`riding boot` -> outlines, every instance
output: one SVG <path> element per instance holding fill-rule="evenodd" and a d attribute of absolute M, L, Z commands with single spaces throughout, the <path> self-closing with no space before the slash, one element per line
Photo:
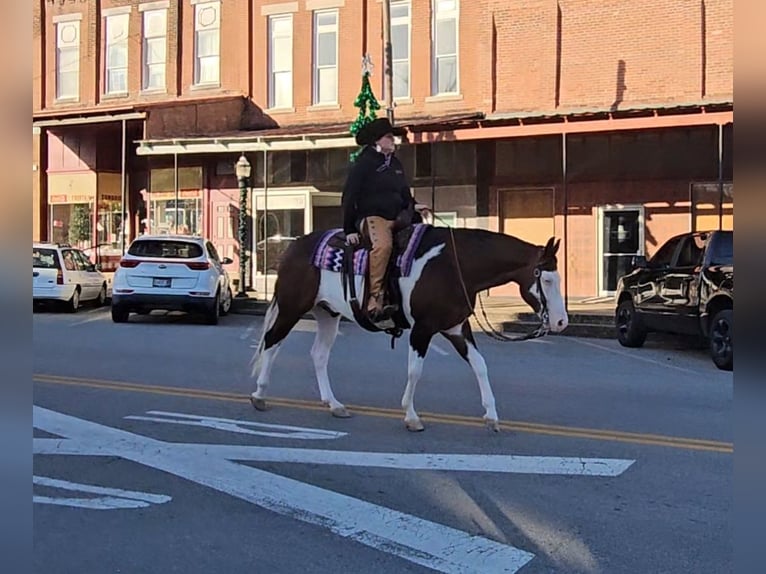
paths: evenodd
<path fill-rule="evenodd" d="M 377 216 L 372 216 L 365 219 L 364 230 L 368 236 L 372 245 L 369 257 L 369 298 L 367 308 L 371 318 L 374 322 L 385 319 L 386 311 L 383 306 L 384 298 L 384 280 L 392 250 L 392 234 L 393 222 Z"/>

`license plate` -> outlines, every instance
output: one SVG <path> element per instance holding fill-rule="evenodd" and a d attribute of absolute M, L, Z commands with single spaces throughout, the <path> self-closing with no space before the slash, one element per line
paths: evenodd
<path fill-rule="evenodd" d="M 171 279 L 169 278 L 154 278 L 153 281 L 153 287 L 163 288 L 167 288 L 170 287 L 171 283 Z"/>

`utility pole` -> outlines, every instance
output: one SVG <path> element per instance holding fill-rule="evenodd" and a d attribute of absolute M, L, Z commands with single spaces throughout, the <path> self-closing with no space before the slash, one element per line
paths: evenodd
<path fill-rule="evenodd" d="M 388 120 L 394 125 L 393 87 L 393 68 L 392 55 L 391 32 L 390 0 L 382 0 L 383 14 L 383 33 L 384 55 L 384 72 L 385 80 L 386 112 Z"/>

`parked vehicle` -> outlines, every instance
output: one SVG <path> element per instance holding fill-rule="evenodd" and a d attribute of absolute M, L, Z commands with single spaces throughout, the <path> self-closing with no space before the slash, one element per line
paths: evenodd
<path fill-rule="evenodd" d="M 176 310 L 204 314 L 209 324 L 217 324 L 219 316 L 226 315 L 231 308 L 232 294 L 229 275 L 223 266 L 233 262 L 229 257 L 220 259 L 215 248 L 209 240 L 195 236 L 173 235 L 145 235 L 137 238 L 131 243 L 114 276 L 111 311 L 113 322 L 120 323 L 128 321 L 131 312 L 144 314 L 156 309 L 165 310 Z"/>
<path fill-rule="evenodd" d="M 94 301 L 99 305 L 104 305 L 108 296 L 108 281 L 97 266 L 80 250 L 65 244 L 35 242 L 33 246 L 33 303 L 52 302 L 65 305 L 68 311 L 76 313 L 83 301 Z"/>
<path fill-rule="evenodd" d="M 733 370 L 733 231 L 708 231 L 682 234 L 669 239 L 648 262 L 642 257 L 635 257 L 632 264 L 633 270 L 619 279 L 615 296 L 616 306 L 615 321 L 618 341 L 625 347 L 641 347 L 649 332 L 699 335 L 707 341 L 712 359 L 717 367 L 724 370 Z"/>

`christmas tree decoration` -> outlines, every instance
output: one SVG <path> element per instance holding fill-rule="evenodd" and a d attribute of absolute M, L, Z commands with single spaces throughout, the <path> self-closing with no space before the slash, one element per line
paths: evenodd
<path fill-rule="evenodd" d="M 371 75 L 373 66 L 370 56 L 367 53 L 362 60 L 362 84 L 360 92 L 354 102 L 354 106 L 360 109 L 357 117 L 351 125 L 350 130 L 351 135 L 355 136 L 362 128 L 377 118 L 377 112 L 381 107 L 372 90 L 369 79 Z M 361 147 L 350 155 L 350 161 L 353 163 L 361 151 Z"/>
<path fill-rule="evenodd" d="M 70 244 L 75 247 L 80 247 L 83 245 L 89 245 L 91 237 L 91 212 L 90 207 L 86 204 L 75 204 L 73 207 L 68 232 L 68 240 Z"/>

